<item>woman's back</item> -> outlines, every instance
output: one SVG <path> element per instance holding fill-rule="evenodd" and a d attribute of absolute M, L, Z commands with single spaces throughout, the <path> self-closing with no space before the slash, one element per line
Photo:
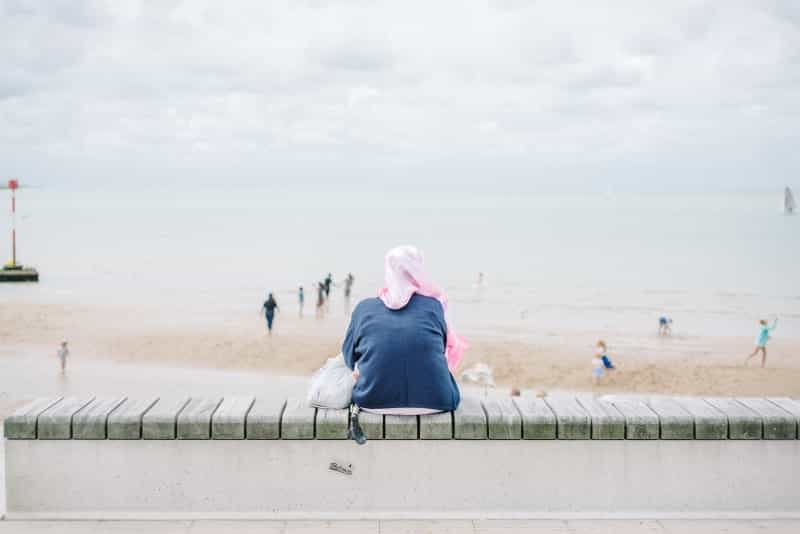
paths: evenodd
<path fill-rule="evenodd" d="M 342 350 L 346 363 L 352 369 L 358 363 L 359 377 L 353 392 L 353 402 L 363 408 L 372 409 L 415 408 L 448 411 L 455 410 L 460 400 L 459 390 L 448 369 L 445 353 L 447 329 L 442 305 L 436 298 L 414 295 L 405 307 L 394 310 L 389 308 L 378 298 L 367 299 L 359 303 L 353 313 Z"/>

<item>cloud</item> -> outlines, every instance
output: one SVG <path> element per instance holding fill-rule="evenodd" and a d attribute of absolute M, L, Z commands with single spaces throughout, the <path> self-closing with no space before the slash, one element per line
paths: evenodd
<path fill-rule="evenodd" d="M 390 68 L 392 63 L 392 55 L 381 43 L 364 41 L 349 41 L 341 43 L 318 45 L 313 53 L 325 68 L 359 71 L 375 72 Z"/>
<path fill-rule="evenodd" d="M 348 96 L 348 107 L 352 108 L 363 102 L 380 94 L 378 90 L 368 86 L 361 86 L 350 89 Z"/>
<path fill-rule="evenodd" d="M 640 84 L 644 81 L 644 74 L 642 69 L 633 65 L 611 64 L 609 65 L 598 65 L 590 67 L 583 72 L 577 75 L 568 83 L 569 87 L 579 91 L 599 89 L 624 88 L 629 88 L 634 87 Z"/>
<path fill-rule="evenodd" d="M 796 122 L 800 114 L 800 36 L 796 2 L 745 0 L 731 5 L 693 0 L 654 4 L 626 1 L 617 3 L 484 1 L 406 2 L 327 1 L 153 2 L 142 0 L 84 0 L 44 2 L 10 0 L 0 4 L 0 156 L 10 172 L 42 182 L 64 180 L 85 184 L 113 180 L 141 182 L 170 168 L 169 181 L 213 179 L 235 160 L 236 180 L 243 182 L 265 179 L 317 183 L 336 175 L 357 183 L 412 175 L 422 183 L 490 184 L 514 189 L 593 183 L 601 190 L 635 183 L 642 165 L 657 171 L 665 183 L 679 179 L 690 185 L 700 179 L 719 187 L 741 184 L 778 184 L 800 173 L 800 162 L 785 148 L 800 140 Z M 690 171 L 695 160 L 703 175 L 670 175 L 678 160 Z M 733 153 L 754 158 L 748 167 L 729 164 Z M 759 161 L 770 166 L 769 176 L 749 174 Z"/>

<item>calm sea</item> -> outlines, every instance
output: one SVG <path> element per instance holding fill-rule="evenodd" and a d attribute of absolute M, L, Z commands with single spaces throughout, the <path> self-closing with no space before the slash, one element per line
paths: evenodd
<path fill-rule="evenodd" d="M 222 189 L 75 192 L 47 188 L 21 190 L 18 201 L 19 260 L 37 266 L 42 276 L 40 285 L 0 286 L 0 297 L 75 304 L 109 303 L 114 305 L 153 308 L 188 319 L 212 319 L 258 308 L 267 289 L 274 291 L 285 307 L 294 306 L 296 286 L 305 285 L 309 304 L 313 302 L 312 285 L 330 271 L 338 281 L 351 271 L 356 276 L 355 297 L 372 296 L 381 281 L 383 252 L 395 244 L 414 244 L 424 250 L 431 273 L 450 291 L 454 316 L 463 330 L 491 334 L 553 329 L 611 329 L 635 332 L 653 331 L 659 314 L 668 313 L 687 335 L 756 335 L 756 318 L 781 316 L 781 336 L 800 336 L 800 216 L 783 216 L 781 191 L 771 194 L 672 195 L 658 194 L 553 195 L 452 193 L 420 194 L 310 190 Z M 0 252 L 10 255 L 9 231 L 0 233 Z M 484 287 L 475 287 L 479 271 L 484 273 Z M 0 198 L 7 204 L 7 191 Z"/>

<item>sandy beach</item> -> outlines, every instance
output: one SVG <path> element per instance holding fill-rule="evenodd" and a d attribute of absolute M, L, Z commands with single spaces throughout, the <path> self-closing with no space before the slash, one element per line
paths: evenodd
<path fill-rule="evenodd" d="M 682 336 L 679 331 L 672 337 L 661 338 L 656 335 L 631 335 L 623 332 L 555 330 L 521 332 L 511 328 L 488 335 L 475 335 L 465 332 L 471 343 L 460 370 L 482 361 L 492 366 L 499 388 L 517 387 L 538 391 L 580 391 L 710 395 L 783 395 L 800 397 L 800 342 L 794 338 L 782 339 L 778 334 L 770 344 L 768 366 L 762 370 L 755 359 L 745 366 L 743 360 L 752 347 L 752 337 L 704 337 Z M 257 371 L 273 374 L 307 376 L 338 351 L 346 325 L 345 317 L 300 318 L 289 310 L 278 315 L 274 336 L 268 337 L 262 316 L 255 312 L 229 316 L 217 322 L 173 315 L 168 306 L 161 310 L 51 304 L 18 299 L 10 306 L 0 307 L 0 357 L 35 358 L 37 365 L 49 360 L 57 368 L 55 353 L 59 340 L 68 339 L 71 350 L 70 365 L 90 360 L 131 364 L 140 363 L 194 368 Z M 608 341 L 611 357 L 620 370 L 609 374 L 601 385 L 592 386 L 590 375 L 591 346 L 600 336 Z"/>

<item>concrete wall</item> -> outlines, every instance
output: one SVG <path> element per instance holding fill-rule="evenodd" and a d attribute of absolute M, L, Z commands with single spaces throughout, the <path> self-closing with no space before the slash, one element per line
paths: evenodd
<path fill-rule="evenodd" d="M 6 440 L 7 511 L 9 517 L 224 517 L 446 517 L 643 516 L 800 515 L 800 441 L 665 441 L 563 441 L 371 441 L 360 447 L 349 441 L 97 440 Z M 353 468 L 350 476 L 329 470 L 330 461 Z"/>

